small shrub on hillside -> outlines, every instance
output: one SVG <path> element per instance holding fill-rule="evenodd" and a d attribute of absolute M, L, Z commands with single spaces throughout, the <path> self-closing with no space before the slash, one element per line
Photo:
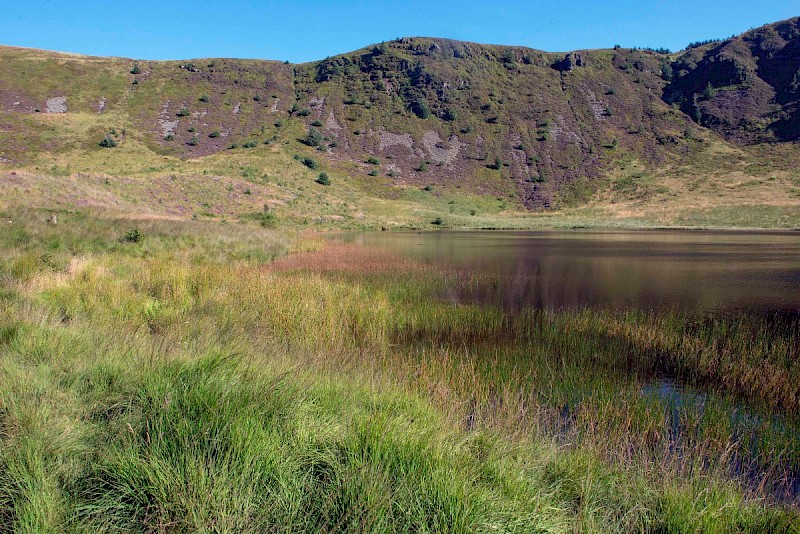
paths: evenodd
<path fill-rule="evenodd" d="M 199 101 L 206 103 L 209 102 L 209 96 L 205 94 L 199 97 Z"/>
<path fill-rule="evenodd" d="M 310 115 L 310 110 L 304 108 L 304 109 L 299 110 L 297 113 L 298 116 L 303 117 Z"/>
<path fill-rule="evenodd" d="M 243 144 L 243 147 L 246 148 L 254 148 L 258 146 L 259 142 L 256 140 L 250 140 Z"/>
<path fill-rule="evenodd" d="M 143 240 L 143 236 L 137 227 L 132 229 L 128 230 L 123 237 L 123 241 L 131 243 L 139 243 Z"/>
<path fill-rule="evenodd" d="M 172 134 L 168 134 L 168 135 L 164 137 L 165 142 L 166 141 L 170 141 L 170 142 L 174 140 L 174 135 Z"/>
<path fill-rule="evenodd" d="M 427 186 L 423 187 L 423 191 L 429 192 L 433 190 L 433 187 L 430 185 L 425 185 Z"/>
<path fill-rule="evenodd" d="M 311 125 L 317 127 L 322 127 L 323 125 L 323 124 L 320 120 L 316 120 L 312 122 Z"/>
<path fill-rule="evenodd" d="M 671 81 L 674 75 L 674 71 L 672 66 L 670 62 L 667 58 L 663 58 L 661 62 L 661 67 L 660 65 L 661 73 L 661 77 L 666 81 Z"/>
<path fill-rule="evenodd" d="M 217 138 L 221 136 L 221 133 L 217 130 L 213 131 L 209 134 L 210 139 L 211 138 Z"/>
<path fill-rule="evenodd" d="M 187 144 L 190 146 L 197 146 L 199 143 L 199 139 L 195 136 L 189 140 Z"/>
<path fill-rule="evenodd" d="M 422 161 L 416 169 L 416 171 L 421 172 L 426 172 L 428 169 L 428 164 L 426 161 Z"/>
<path fill-rule="evenodd" d="M 107 135 L 100 141 L 99 146 L 105 148 L 112 148 L 117 146 L 117 142 L 110 134 L 108 135 Z"/>
<path fill-rule="evenodd" d="M 177 114 L 177 116 L 181 117 L 185 117 L 190 115 L 190 112 L 187 107 L 183 107 Z"/>
<path fill-rule="evenodd" d="M 449 108 L 445 110 L 443 115 L 443 119 L 447 121 L 455 121 L 458 116 L 457 111 Z"/>
<path fill-rule="evenodd" d="M 188 132 L 193 133 L 197 130 L 196 129 L 195 127 L 191 127 L 187 129 Z"/>
<path fill-rule="evenodd" d="M 135 64 L 130 71 L 130 73 L 136 75 L 141 73 L 141 70 L 138 64 Z"/>
<path fill-rule="evenodd" d="M 330 179 L 328 175 L 324 172 L 321 172 L 315 181 L 319 184 L 325 186 L 327 186 L 331 184 Z"/>
<path fill-rule="evenodd" d="M 309 128 L 308 132 L 304 139 L 303 138 L 303 143 L 307 145 L 312 147 L 316 147 L 320 146 L 323 140 L 323 135 L 318 129 L 314 128 Z"/>
<path fill-rule="evenodd" d="M 378 159 L 373 156 L 370 156 L 366 161 L 366 163 L 373 165 L 379 165 L 380 163 Z"/>
<path fill-rule="evenodd" d="M 427 119 L 431 114 L 431 110 L 429 105 L 426 100 L 421 99 L 413 102 L 411 109 L 419 118 L 423 119 Z"/>
<path fill-rule="evenodd" d="M 269 228 L 274 228 L 277 223 L 277 219 L 274 213 L 270 210 L 269 205 L 265 204 L 262 212 L 258 213 L 255 218 L 259 223 L 262 227 Z"/>
<path fill-rule="evenodd" d="M 377 169 L 373 169 L 367 174 L 370 176 L 378 176 L 379 174 L 378 170 Z"/>
<path fill-rule="evenodd" d="M 710 82 L 709 82 L 705 89 L 704 88 L 703 97 L 706 100 L 710 100 L 714 98 L 716 96 L 717 92 Z"/>
<path fill-rule="evenodd" d="M 311 158 L 306 157 L 301 160 L 304 165 L 310 169 L 315 170 L 319 168 L 319 166 L 316 162 L 316 161 Z"/>
<path fill-rule="evenodd" d="M 443 221 L 441 217 L 436 217 L 431 223 L 432 225 L 436 225 L 439 226 L 443 224 Z"/>

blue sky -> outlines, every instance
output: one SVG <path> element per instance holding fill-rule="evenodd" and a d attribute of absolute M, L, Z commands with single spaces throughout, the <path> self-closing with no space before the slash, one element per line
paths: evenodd
<path fill-rule="evenodd" d="M 614 46 L 644 46 L 683 49 L 689 41 L 728 36 L 762 24 L 800 15 L 800 0 L 615 0 L 604 2 L 583 0 L 539 1 L 477 1 L 443 2 L 412 0 L 401 2 L 354 1 L 346 2 L 228 0 L 215 2 L 188 1 L 0 0 L 0 43 L 98 55 L 110 55 L 149 59 L 175 59 L 199 57 L 237 57 L 288 60 L 294 62 L 310 61 L 401 36 L 437 36 L 485 43 L 521 45 L 551 51 Z"/>

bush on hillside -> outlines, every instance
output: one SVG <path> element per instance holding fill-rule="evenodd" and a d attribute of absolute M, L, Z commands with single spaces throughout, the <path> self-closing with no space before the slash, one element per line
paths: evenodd
<path fill-rule="evenodd" d="M 419 118 L 423 119 L 427 119 L 431 114 L 431 110 L 429 105 L 425 99 L 419 99 L 412 104 L 411 109 Z"/>
<path fill-rule="evenodd" d="M 449 108 L 445 110 L 443 115 L 443 119 L 447 121 L 454 121 L 456 120 L 458 116 L 457 111 Z"/>
<path fill-rule="evenodd" d="M 107 135 L 100 141 L 99 146 L 105 148 L 112 148 L 117 146 L 117 142 L 111 135 Z"/>
<path fill-rule="evenodd" d="M 307 145 L 312 147 L 316 147 L 320 146 L 323 140 L 323 136 L 319 129 L 313 128 L 309 128 L 307 134 L 303 140 L 303 143 Z"/>
<path fill-rule="evenodd" d="M 142 242 L 143 236 L 138 228 L 133 228 L 128 230 L 123 237 L 123 241 L 131 243 L 137 243 Z"/>

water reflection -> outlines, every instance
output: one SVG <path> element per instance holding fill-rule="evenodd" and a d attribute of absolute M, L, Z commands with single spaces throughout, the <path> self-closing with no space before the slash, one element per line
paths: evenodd
<path fill-rule="evenodd" d="M 513 309 L 529 306 L 548 309 L 590 306 L 621 308 L 677 308 L 708 311 L 720 311 L 744 309 L 754 311 L 800 311 L 800 233 L 753 233 L 662 231 L 545 231 L 540 232 L 435 232 L 365 233 L 337 235 L 335 239 L 389 249 L 428 262 L 488 275 L 492 282 L 471 288 L 458 297 Z"/>

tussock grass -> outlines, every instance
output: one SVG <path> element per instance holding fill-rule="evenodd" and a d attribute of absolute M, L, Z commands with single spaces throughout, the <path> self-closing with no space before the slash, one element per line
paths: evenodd
<path fill-rule="evenodd" d="M 482 282 L 403 263 L 372 276 L 345 267 L 347 251 L 333 250 L 271 263 L 288 250 L 318 250 L 319 241 L 286 237 L 256 225 L 108 219 L 64 212 L 53 227 L 43 212 L 13 212 L 0 239 L 5 252 L 0 267 L 0 530 L 37 531 L 303 532 L 646 531 L 785 531 L 798 526 L 797 508 L 775 504 L 779 470 L 796 464 L 797 437 L 791 412 L 782 425 L 752 417 L 761 444 L 751 452 L 730 415 L 737 399 L 753 401 L 753 414 L 768 413 L 775 390 L 723 383 L 700 410 L 641 393 L 644 382 L 666 368 L 687 369 L 678 379 L 706 388 L 715 380 L 700 364 L 752 345 L 750 369 L 767 360 L 790 378 L 796 338 L 751 321 L 689 324 L 679 317 L 593 313 L 509 315 L 498 309 L 451 303 L 436 297 L 458 285 Z M 753 488 L 751 471 L 732 472 L 746 460 L 765 483 Z M 134 223 L 144 238 L 136 244 L 122 238 Z M 367 254 L 363 266 L 379 266 L 381 259 Z"/>

